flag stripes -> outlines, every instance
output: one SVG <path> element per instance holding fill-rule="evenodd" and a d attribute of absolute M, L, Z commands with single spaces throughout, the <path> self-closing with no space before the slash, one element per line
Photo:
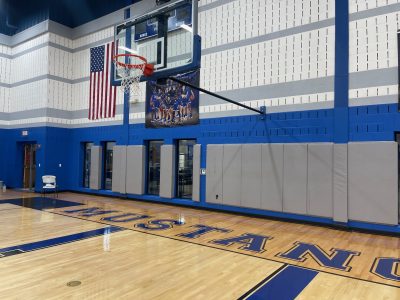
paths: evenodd
<path fill-rule="evenodd" d="M 89 111 L 88 118 L 91 120 L 95 120 L 115 117 L 116 103 L 116 86 L 112 86 L 110 82 L 112 57 L 114 52 L 114 41 L 105 45 L 95 47 L 90 49 L 90 82 L 89 86 L 90 90 L 89 95 Z"/>

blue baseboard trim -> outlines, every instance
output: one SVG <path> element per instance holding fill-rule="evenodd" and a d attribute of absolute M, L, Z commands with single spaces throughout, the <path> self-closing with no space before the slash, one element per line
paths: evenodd
<path fill-rule="evenodd" d="M 108 196 L 141 201 L 174 205 L 226 212 L 249 215 L 256 217 L 264 217 L 277 219 L 283 221 L 287 221 L 307 223 L 315 225 L 322 225 L 332 227 L 336 229 L 347 230 L 353 230 L 366 231 L 379 234 L 400 235 L 400 224 L 392 226 L 388 225 L 354 221 L 350 221 L 347 223 L 337 222 L 330 218 L 303 215 L 284 212 L 272 211 L 251 208 L 239 207 L 201 202 L 196 202 L 189 199 L 172 198 L 172 199 L 151 195 L 122 194 L 104 190 L 93 190 L 82 188 L 71 192 L 76 192 L 85 193 L 102 196 Z"/>
<path fill-rule="evenodd" d="M 125 195 L 126 194 L 122 194 L 114 192 L 113 192 L 110 190 L 95 190 L 87 188 L 79 188 L 75 190 L 70 190 L 73 192 L 77 192 L 87 194 L 99 195 L 103 196 L 120 197 L 124 197 Z"/>
<path fill-rule="evenodd" d="M 398 225 L 388 225 L 371 223 L 356 221 L 350 221 L 347 223 L 348 227 L 366 231 L 369 231 L 389 233 L 400 236 L 400 224 Z"/>

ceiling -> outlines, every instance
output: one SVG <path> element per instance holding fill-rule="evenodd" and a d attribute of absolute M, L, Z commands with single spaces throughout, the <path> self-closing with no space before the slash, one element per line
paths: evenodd
<path fill-rule="evenodd" d="M 22 31 L 45 20 L 49 19 L 69 27 L 73 28 L 110 13 L 142 0 L 40 0 L 0 0 L 0 33 L 8 35 L 12 35 Z"/>

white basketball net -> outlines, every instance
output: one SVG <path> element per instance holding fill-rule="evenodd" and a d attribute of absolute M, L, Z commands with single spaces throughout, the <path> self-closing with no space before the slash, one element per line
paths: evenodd
<path fill-rule="evenodd" d="M 123 93 L 129 94 L 131 98 L 138 99 L 141 97 L 140 78 L 143 74 L 144 69 L 145 65 L 144 61 L 137 57 L 131 56 L 127 57 L 127 62 L 123 61 L 123 64 L 121 64 L 121 60 L 126 58 L 122 56 L 115 59 L 114 62 L 117 74 L 121 77 L 121 84 L 120 88 Z M 136 67 L 132 67 L 133 64 Z"/>

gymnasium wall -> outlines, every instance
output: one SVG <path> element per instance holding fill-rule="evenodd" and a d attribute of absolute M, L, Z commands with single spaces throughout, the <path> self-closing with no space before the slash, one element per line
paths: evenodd
<path fill-rule="evenodd" d="M 200 1 L 199 29 L 202 40 L 202 59 L 201 86 L 247 103 L 252 106 L 266 105 L 270 112 L 329 108 L 333 106 L 334 44 L 334 0 L 318 1 L 318 6 L 310 0 L 287 4 L 287 1 L 221 1 Z M 0 126 L 20 127 L 29 124 L 48 124 L 53 126 L 70 127 L 117 124 L 121 124 L 123 95 L 119 92 L 116 118 L 101 122 L 89 121 L 87 115 L 89 92 L 89 48 L 111 42 L 113 34 L 113 25 L 123 18 L 122 10 L 84 25 L 71 29 L 51 21 L 45 21 L 19 34 L 0 48 L 0 105 L 1 109 Z M 397 102 L 397 37 L 399 4 L 395 1 L 384 2 L 351 0 L 349 5 L 350 15 L 350 105 L 355 106 Z M 200 111 L 203 118 L 248 114 L 245 110 L 202 94 Z M 131 104 L 130 122 L 143 123 L 144 103 Z M 142 4 L 136 3 L 131 10 L 133 15 L 136 6 Z"/>
<path fill-rule="evenodd" d="M 269 207 L 268 193 L 256 203 L 248 203 L 241 193 L 248 192 L 253 195 L 260 186 L 248 191 L 241 188 L 247 186 L 246 178 L 252 174 L 248 165 L 226 166 L 219 179 L 226 194 L 216 204 L 208 193 L 210 176 L 200 176 L 200 203 L 194 205 L 263 214 L 270 210 L 284 214 L 300 214 L 297 218 L 320 217 L 343 222 L 350 220 L 381 223 L 397 224 L 392 212 L 398 208 L 396 174 L 389 166 L 397 165 L 397 156 L 392 145 L 384 142 L 394 141 L 394 133 L 400 130 L 400 120 L 398 112 L 397 37 L 399 4 L 395 1 L 372 1 L 350 0 L 350 69 L 348 122 L 349 144 L 340 145 L 346 156 L 340 158 L 343 165 L 338 167 L 334 159 L 342 152 L 335 150 L 336 144 L 332 145 L 335 135 L 334 85 L 335 63 L 340 63 L 341 57 L 335 54 L 335 0 L 278 1 L 248 0 L 201 0 L 199 4 L 199 28 L 202 39 L 201 86 L 224 96 L 244 102 L 253 107 L 267 106 L 266 119 L 235 106 L 203 94 L 200 100 L 200 125 L 180 128 L 146 129 L 144 125 L 144 97 L 137 103 L 130 103 L 130 125 L 122 123 L 124 95 L 119 91 L 115 118 L 96 121 L 88 121 L 90 48 L 111 42 L 113 38 L 113 25 L 123 20 L 123 9 L 73 29 L 48 20 L 5 41 L 0 38 L 0 123 L 0 138 L 6 140 L 6 146 L 0 150 L 0 162 L 0 174 L 10 186 L 19 187 L 21 180 L 21 145 L 25 142 L 35 142 L 41 145 L 38 155 L 38 175 L 56 174 L 61 189 L 112 195 L 120 195 L 114 192 L 82 188 L 83 142 L 93 142 L 97 147 L 106 141 L 114 141 L 119 145 L 145 145 L 147 140 L 160 139 L 170 146 L 178 139 L 193 138 L 201 147 L 201 168 L 213 167 L 207 148 L 216 147 L 227 148 L 225 161 L 235 156 L 228 149 L 240 148 L 241 162 L 253 152 L 257 156 L 266 154 L 251 148 L 256 144 L 268 147 L 280 144 L 288 149 L 290 165 L 294 171 L 283 164 L 281 172 L 290 182 L 287 191 L 282 190 L 279 210 Z M 343 170 L 344 203 L 335 202 L 338 185 L 332 182 L 323 192 L 315 189 L 319 170 L 328 167 L 313 160 L 309 149 L 328 144 L 333 147 L 329 170 L 323 174 L 332 177 Z M 371 214 L 370 208 L 377 205 L 374 191 L 390 191 L 383 196 L 391 210 L 378 215 Z M 133 195 L 142 199 L 180 203 L 178 199 L 172 199 Z M 379 149 L 388 155 L 375 159 L 370 154 Z M 295 203 L 294 196 L 301 190 L 301 203 Z M 365 151 L 366 161 L 357 156 L 357 151 Z M 324 201 L 315 200 L 324 192 L 328 194 Z M 139 6 L 140 2 L 131 7 L 131 16 Z M 21 135 L 21 130 L 29 130 L 28 138 Z M 373 176 L 375 167 L 380 174 L 378 180 Z M 291 151 L 292 147 L 299 147 L 307 151 Z M 368 182 L 368 188 L 363 192 L 363 182 Z M 35 188 L 40 191 L 40 182 Z M 357 211 L 358 206 L 366 209 Z M 289 190 L 293 186 L 299 190 Z"/>
<path fill-rule="evenodd" d="M 311 1 L 296 2 L 286 5 L 287 1 L 238 1 L 200 1 L 199 28 L 202 39 L 202 60 L 201 85 L 205 88 L 247 103 L 252 106 L 266 105 L 271 112 L 329 108 L 333 106 L 334 42 L 334 1 L 329 0 L 319 1 L 317 5 Z M 116 14 L 112 14 L 96 20 L 97 32 L 92 23 L 71 29 L 51 21 L 44 21 L 42 34 L 31 39 L 27 32 L 27 41 L 18 41 L 18 45 L 2 46 L 0 58 L 1 81 L 0 104 L 4 113 L 10 107 L 12 115 L 1 117 L 1 124 L 13 126 L 24 124 L 50 123 L 55 126 L 72 127 L 87 126 L 100 123 L 87 120 L 89 89 L 89 48 L 110 42 L 113 35 L 113 24 L 122 18 L 122 10 Z M 397 102 L 397 37 L 399 5 L 397 1 L 376 7 L 383 2 L 350 0 L 350 106 Z M 248 113 L 231 104 L 223 103 L 207 95 L 202 95 L 200 112 L 203 118 L 224 116 Z M 144 103 L 131 104 L 131 122 L 138 123 L 143 122 Z M 123 95 L 119 92 L 116 118 L 107 120 L 103 125 L 121 123 Z M 39 109 L 47 108 L 47 119 L 43 119 L 43 113 Z M 23 111 L 33 111 L 25 114 L 14 114 Z M 136 8 L 139 3 L 132 6 L 132 15 Z M 12 107 L 7 105 L 7 99 L 13 103 Z M 38 91 L 32 97 L 30 90 Z"/>
<path fill-rule="evenodd" d="M 400 3 L 396 0 L 383 1 L 367 0 L 349 0 L 350 21 L 349 28 L 350 37 L 349 58 L 350 77 L 349 88 L 349 106 L 367 105 L 381 103 L 398 103 L 398 56 L 397 33 L 400 28 L 399 23 Z"/>
<path fill-rule="evenodd" d="M 264 106 L 271 107 L 271 111 L 301 110 L 332 107 L 334 62 L 334 1 L 330 0 L 319 1 L 318 5 L 311 5 L 312 1 L 304 1 L 303 5 L 294 3 L 286 5 L 286 1 L 275 1 L 271 2 L 238 0 L 228 1 L 200 2 L 199 29 L 202 40 L 202 60 L 201 85 L 205 88 L 246 103 L 254 107 Z M 17 45 L 12 45 L 10 59 L 12 64 L 11 85 L 12 112 L 28 112 L 10 116 L 8 125 L 45 123 L 53 126 L 72 127 L 118 124 L 122 119 L 123 94 L 119 92 L 116 118 L 97 122 L 88 120 L 90 47 L 111 43 L 113 36 L 113 25 L 122 20 L 122 10 L 84 25 L 71 29 L 51 21 L 46 21 L 36 26 L 44 28 L 41 35 Z M 247 114 L 244 110 L 230 104 L 223 103 L 206 95 L 201 95 L 200 114 L 205 118 Z M 144 96 L 140 103 L 131 104 L 131 123 L 142 123 L 144 119 Z M 47 118 L 43 120 L 43 112 L 36 109 L 47 107 Z M 28 90 L 38 91 L 34 97 L 30 97 Z M 135 10 L 141 3 L 132 5 L 131 16 Z"/>
<path fill-rule="evenodd" d="M 106 35 L 111 39 L 112 30 L 102 31 L 89 35 L 84 43 L 81 38 L 74 40 L 49 32 L 58 26 L 51 21 L 47 21 L 38 28 L 33 28 L 25 32 L 28 36 L 28 41 L 19 43 L 13 47 L 4 47 L 9 53 L 4 50 L 0 61 L 1 79 L 0 104 L 3 109 L 0 115 L 0 125 L 8 127 L 40 126 L 73 127 L 82 123 L 87 124 L 92 122 L 87 119 L 88 114 L 89 94 L 89 69 L 88 60 L 90 47 L 101 43 L 97 42 L 104 39 Z M 107 125 L 122 119 L 120 109 L 116 117 L 106 121 Z M 123 101 L 120 94 L 116 103 L 120 105 Z M 82 55 L 86 60 L 82 61 Z"/>
<path fill-rule="evenodd" d="M 11 48 L 0 44 L 0 127 L 7 125 L 6 120 L 10 109 L 9 105 L 10 97 L 10 89 L 9 87 L 11 78 L 10 77 L 11 59 L 10 61 L 11 53 Z"/>
<path fill-rule="evenodd" d="M 45 122 L 46 118 L 45 113 L 47 106 L 47 92 L 48 88 L 47 71 L 48 58 L 47 47 L 42 46 L 47 40 L 47 35 L 40 35 L 30 40 L 12 47 L 10 52 L 9 63 L 10 64 L 8 77 L 9 101 L 8 117 L 6 120 L 11 127 L 17 125 Z M 37 111 L 43 112 L 40 114 L 24 113 Z"/>

